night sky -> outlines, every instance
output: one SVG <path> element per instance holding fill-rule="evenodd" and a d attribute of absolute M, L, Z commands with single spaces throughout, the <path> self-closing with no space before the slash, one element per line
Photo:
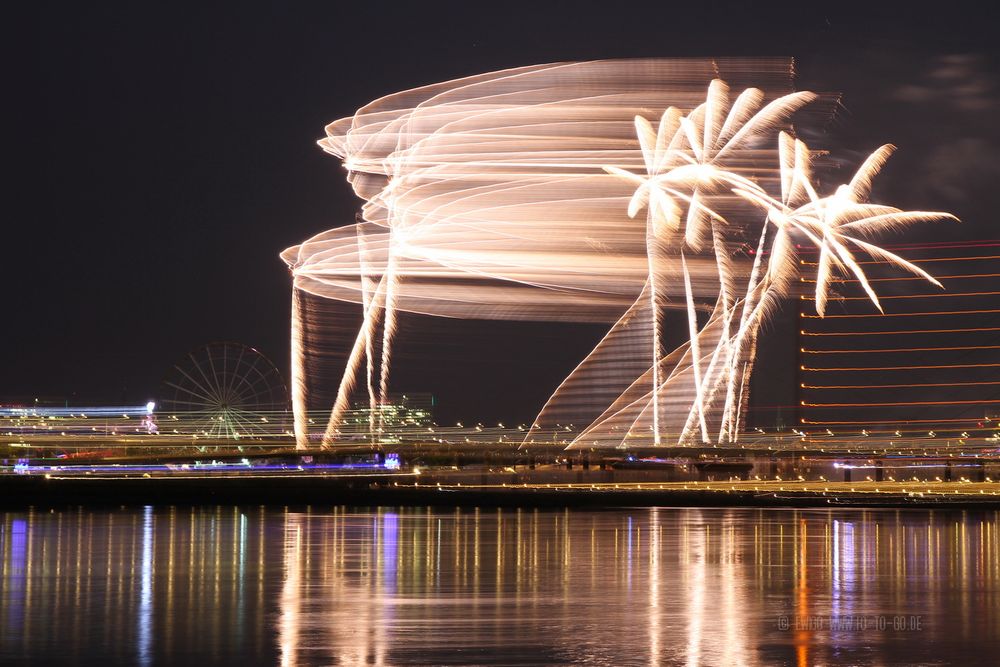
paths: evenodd
<path fill-rule="evenodd" d="M 277 253 L 320 231 L 352 222 L 360 203 L 350 191 L 338 161 L 315 146 L 325 124 L 384 94 L 479 72 L 550 61 L 645 56 L 791 55 L 797 59 L 799 87 L 844 93 L 842 111 L 807 138 L 816 147 L 834 148 L 848 175 L 867 152 L 888 141 L 901 147 L 876 185 L 875 197 L 912 209 L 952 210 L 964 221 L 959 225 L 917 228 L 908 240 L 999 238 L 992 215 L 999 202 L 1000 72 L 995 17 L 950 1 L 947 16 L 913 3 L 852 5 L 813 3 L 768 10 L 749 9 L 750 3 L 600 3 L 458 3 L 447 7 L 426 3 L 132 3 L 42 3 L 6 17 L 16 57 L 6 104 L 16 115 L 6 134 L 13 139 L 15 176 L 3 225 L 5 314 L 0 336 L 0 398 L 57 397 L 79 404 L 153 399 L 172 362 L 194 347 L 215 340 L 236 340 L 263 350 L 287 376 L 290 278 Z M 447 344 L 446 370 L 405 388 L 437 392 L 444 419 L 529 419 L 541 400 L 593 343 L 598 331 L 534 325 L 490 340 L 467 335 L 464 345 Z M 468 386 L 469 369 L 489 368 L 489 388 Z M 781 385 L 763 402 L 789 401 Z M 782 347 L 764 353 L 782 360 Z"/>

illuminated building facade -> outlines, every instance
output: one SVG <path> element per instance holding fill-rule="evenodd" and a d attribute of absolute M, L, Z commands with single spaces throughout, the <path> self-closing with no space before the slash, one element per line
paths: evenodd
<path fill-rule="evenodd" d="M 341 437 L 349 441 L 355 439 L 372 439 L 384 444 L 397 443 L 408 437 L 422 437 L 426 429 L 433 426 L 433 410 L 435 403 L 434 395 L 428 393 L 391 394 L 388 401 L 371 406 L 366 400 L 358 399 L 353 402 L 351 409 L 346 412 L 340 428 Z"/>

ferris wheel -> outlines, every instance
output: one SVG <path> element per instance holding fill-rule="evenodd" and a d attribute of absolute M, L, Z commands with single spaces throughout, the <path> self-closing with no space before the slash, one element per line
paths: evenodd
<path fill-rule="evenodd" d="M 257 350 L 242 344 L 230 342 L 213 342 L 190 352 L 173 366 L 163 383 L 163 393 L 158 411 L 161 431 L 218 439 L 258 438 L 263 436 L 282 434 L 288 411 L 288 393 L 280 373 L 271 361 Z"/>

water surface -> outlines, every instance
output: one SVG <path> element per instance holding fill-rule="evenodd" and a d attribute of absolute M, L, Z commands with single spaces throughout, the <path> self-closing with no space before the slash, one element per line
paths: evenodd
<path fill-rule="evenodd" d="M 592 511 L 309 508 L 298 511 L 251 507 L 149 508 L 0 513 L 0 664 L 141 665 L 447 665 L 718 665 L 833 664 L 886 665 L 993 664 L 1000 641 L 1000 572 L 997 512 L 823 510 L 655 509 Z"/>

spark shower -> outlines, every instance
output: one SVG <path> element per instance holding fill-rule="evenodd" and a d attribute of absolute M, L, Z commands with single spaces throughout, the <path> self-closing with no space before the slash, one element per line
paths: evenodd
<path fill-rule="evenodd" d="M 824 188 L 817 178 L 831 167 L 825 152 L 810 150 L 794 130 L 818 125 L 832 113 L 836 96 L 792 91 L 793 69 L 790 59 L 657 59 L 559 63 L 503 70 L 388 95 L 327 126 L 321 148 L 343 160 L 351 186 L 364 203 L 357 223 L 325 231 L 281 253 L 292 272 L 292 397 L 297 445 L 311 444 L 306 377 L 309 371 L 300 292 L 358 304 L 363 315 L 333 404 L 321 419 L 323 447 L 335 445 L 352 396 L 366 393 L 372 412 L 389 393 L 399 311 L 458 318 L 606 323 L 609 331 L 542 405 L 526 439 L 562 424 L 575 424 L 573 447 L 721 443 L 736 442 L 744 423 L 760 328 L 805 277 L 815 282 L 814 304 L 822 316 L 841 278 L 859 281 L 875 309 L 883 309 L 855 253 L 941 285 L 922 269 L 877 245 L 878 237 L 918 223 L 954 218 L 946 213 L 903 210 L 869 201 L 872 181 L 895 148 L 879 146 L 844 184 Z M 686 340 L 674 350 L 663 349 L 665 314 L 670 309 L 686 317 Z M 799 261 L 798 247 L 810 247 L 819 257 L 814 266 Z"/>

